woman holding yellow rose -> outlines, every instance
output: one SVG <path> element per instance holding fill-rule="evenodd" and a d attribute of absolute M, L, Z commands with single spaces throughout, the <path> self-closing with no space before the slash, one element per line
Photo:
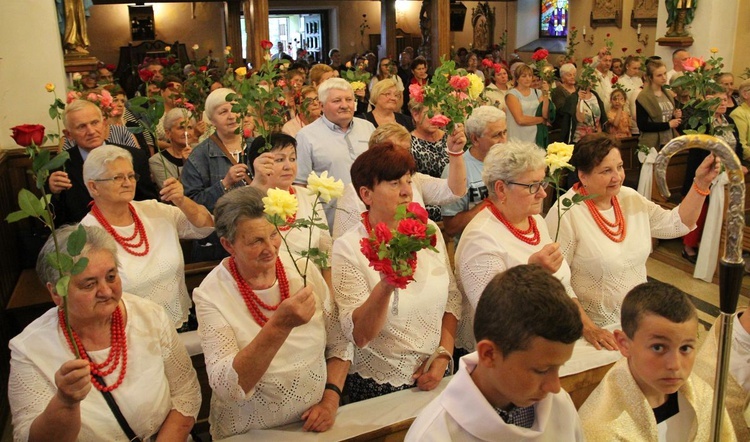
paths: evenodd
<path fill-rule="evenodd" d="M 569 296 L 578 302 L 571 284 L 571 271 L 560 250 L 560 246 L 552 240 L 541 213 L 547 191 L 545 151 L 533 143 L 513 140 L 504 144 L 493 146 L 485 158 L 482 177 L 489 193 L 485 208 L 472 219 L 463 231 L 455 256 L 456 279 L 463 296 L 462 320 L 457 333 L 457 346 L 469 352 L 474 351 L 473 320 L 478 301 L 485 287 L 496 274 L 515 266 L 526 264 L 538 264 L 561 280 Z M 579 305 L 584 328 L 584 337 L 599 349 L 600 344 L 611 350 L 616 348 L 614 337 L 611 333 L 596 326 Z M 554 168 L 564 163 L 564 154 L 559 156 L 551 155 L 547 159 L 557 163 L 549 167 Z"/>
<path fill-rule="evenodd" d="M 666 210 L 637 193 L 634 189 L 622 186 L 625 176 L 618 141 L 603 134 L 591 134 L 583 137 L 576 145 L 570 162 L 576 169 L 580 182 L 559 199 L 548 213 L 546 219 L 549 230 L 554 231 L 559 227 L 560 250 L 571 268 L 571 285 L 588 316 L 600 327 L 619 322 L 622 300 L 630 289 L 646 281 L 646 261 L 651 251 L 651 238 L 674 238 L 683 236 L 694 228 L 711 183 L 718 173 L 720 161 L 711 154 L 703 161 L 696 172 L 694 184 L 680 205 L 671 210 Z M 557 206 L 565 198 L 571 199 L 576 193 L 592 197 L 581 204 L 575 205 L 558 221 Z"/>
<path fill-rule="evenodd" d="M 209 421 L 213 439 L 218 440 L 255 429 L 271 428 L 301 420 L 305 421 L 303 429 L 310 431 L 325 431 L 333 425 L 350 359 L 349 345 L 342 337 L 332 296 L 320 273 L 313 265 L 308 268 L 305 282 L 296 269 L 287 253 L 279 253 L 281 237 L 266 216 L 263 192 L 251 186 L 230 192 L 218 200 L 215 211 L 217 232 L 222 245 L 230 256 L 222 261 L 204 280 L 194 292 L 201 344 L 204 352 L 209 382 L 213 391 Z"/>
<path fill-rule="evenodd" d="M 283 133 L 273 133 L 268 137 L 272 150 L 260 154 L 265 145 L 265 140 L 262 136 L 255 139 L 249 149 L 249 162 L 253 164 L 254 178 L 251 185 L 269 196 L 279 196 L 275 200 L 284 207 L 294 206 L 283 215 L 289 224 L 297 220 L 310 219 L 314 212 L 318 223 L 325 223 L 326 219 L 321 200 L 315 206 L 317 192 L 321 191 L 321 199 L 327 201 L 343 192 L 343 184 L 340 180 L 340 190 L 332 183 L 333 179 L 323 180 L 312 173 L 308 180 L 308 188 L 292 185 L 297 173 L 296 139 Z M 313 226 L 302 228 L 289 228 L 281 225 L 280 229 L 284 239 L 283 246 L 298 255 L 304 250 L 315 248 L 327 254 L 331 251 L 332 241 L 329 230 Z M 284 192 L 271 192 L 276 189 Z"/>

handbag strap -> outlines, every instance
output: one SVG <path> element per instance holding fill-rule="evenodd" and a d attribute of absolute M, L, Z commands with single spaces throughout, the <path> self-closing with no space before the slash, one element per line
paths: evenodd
<path fill-rule="evenodd" d="M 220 149 L 229 160 L 233 166 L 239 163 L 238 162 L 218 136 L 214 133 L 209 137 Z M 248 176 L 244 176 L 243 180 L 247 185 L 251 185 L 252 181 Z"/>
<path fill-rule="evenodd" d="M 102 394 L 106 402 L 116 419 L 121 428 L 131 442 L 141 442 L 141 439 L 137 437 L 137 436 L 128 423 L 126 419 L 123 415 L 117 403 L 112 395 L 110 391 L 101 391 Z M 93 375 L 96 380 L 103 386 L 106 386 L 104 379 L 98 375 Z"/>

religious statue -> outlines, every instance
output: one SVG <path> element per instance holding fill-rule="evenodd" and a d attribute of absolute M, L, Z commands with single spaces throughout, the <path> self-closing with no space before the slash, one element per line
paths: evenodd
<path fill-rule="evenodd" d="M 473 41 L 473 49 L 480 51 L 487 51 L 491 48 L 494 26 L 493 27 L 494 14 L 488 2 L 479 2 L 476 8 L 472 9 Z"/>
<path fill-rule="evenodd" d="M 418 54 L 429 60 L 431 59 L 431 40 L 430 19 L 430 15 L 429 13 L 431 0 L 423 0 L 422 3 L 419 15 L 419 25 L 422 36 L 422 43 L 418 49 Z"/>
<path fill-rule="evenodd" d="M 89 9 L 94 3 L 90 0 L 56 0 L 58 11 L 58 18 L 62 39 L 62 43 L 66 53 L 74 53 L 89 54 L 86 49 L 89 45 L 86 18 Z"/>
<path fill-rule="evenodd" d="M 666 33 L 666 37 L 685 37 L 691 34 L 685 30 L 685 25 L 691 24 L 694 18 L 698 0 L 666 0 L 666 7 L 668 12 L 667 23 L 668 29 Z"/>

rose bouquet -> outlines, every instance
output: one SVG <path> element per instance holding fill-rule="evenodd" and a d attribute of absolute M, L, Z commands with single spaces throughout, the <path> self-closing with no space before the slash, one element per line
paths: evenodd
<path fill-rule="evenodd" d="M 306 282 L 307 267 L 311 259 L 320 269 L 329 267 L 327 253 L 316 247 L 311 247 L 312 235 L 312 228 L 318 228 L 324 230 L 329 230 L 325 220 L 318 215 L 317 206 L 323 202 L 327 203 L 343 194 L 344 185 L 342 181 L 329 176 L 325 171 L 319 176 L 313 171 L 308 177 L 307 191 L 312 192 L 315 196 L 309 218 L 297 219 L 298 199 L 288 191 L 279 189 L 269 189 L 267 195 L 262 200 L 267 218 L 276 228 L 282 239 L 298 273 L 302 276 L 304 282 Z M 308 248 L 300 252 L 301 257 L 305 258 L 304 271 L 300 270 L 290 248 L 285 235 L 280 232 L 292 229 L 304 229 L 308 229 Z"/>
<path fill-rule="evenodd" d="M 370 236 L 362 239 L 360 243 L 361 251 L 368 260 L 371 267 L 382 274 L 387 282 L 397 288 L 394 292 L 393 305 L 392 309 L 394 314 L 398 314 L 398 289 L 404 289 L 414 280 L 413 276 L 417 265 L 417 252 L 426 248 L 437 253 L 435 246 L 437 242 L 436 229 L 433 225 L 428 224 L 428 215 L 426 211 L 420 204 L 414 202 L 402 205 L 397 208 L 395 218 L 398 222 L 397 228 L 391 231 L 385 223 L 379 223 L 370 229 Z"/>
<path fill-rule="evenodd" d="M 410 96 L 416 101 L 424 104 L 428 111 L 428 115 L 434 125 L 440 127 L 444 127 L 448 133 L 452 133 L 456 124 L 463 123 L 471 113 L 479 97 L 484 89 L 484 83 L 476 74 L 468 73 L 464 70 L 457 70 L 454 62 L 441 57 L 441 66 L 437 68 L 429 84 L 422 86 L 415 84 L 409 86 Z"/>
<path fill-rule="evenodd" d="M 539 49 L 532 54 L 532 59 L 534 62 L 534 68 L 537 74 L 543 81 L 548 83 L 552 87 L 554 84 L 554 68 L 549 64 L 547 59 L 549 55 L 549 51 L 545 49 Z"/>
<path fill-rule="evenodd" d="M 260 44 L 264 54 L 264 62 L 256 72 L 249 73 L 245 67 L 241 67 L 235 70 L 236 76 L 231 85 L 237 93 L 227 95 L 226 100 L 232 103 L 232 112 L 238 115 L 237 121 L 239 125 L 235 133 L 242 134 L 243 151 L 245 146 L 245 126 L 244 121 L 246 117 L 252 118 L 258 135 L 264 137 L 266 144 L 261 152 L 270 151 L 269 135 L 273 132 L 279 132 L 285 121 L 286 104 L 284 98 L 284 89 L 278 84 L 282 77 L 282 71 L 289 62 L 284 60 L 275 61 L 271 59 L 270 50 L 273 45 L 269 40 L 263 40 Z"/>
<path fill-rule="evenodd" d="M 18 196 L 18 203 L 20 210 L 8 214 L 5 219 L 9 223 L 17 222 L 30 217 L 39 220 L 46 227 L 50 229 L 54 244 L 54 252 L 44 257 L 60 274 L 55 289 L 56 293 L 63 299 L 62 307 L 66 325 L 65 331 L 69 340 L 73 337 L 68 318 L 67 298 L 68 288 L 71 277 L 84 271 L 88 263 L 88 258 L 84 257 L 76 258 L 81 252 L 86 242 L 86 232 L 81 224 L 70 236 L 66 251 L 61 251 L 58 245 L 54 221 L 54 212 L 50 203 L 52 195 L 46 193 L 45 184 L 50 175 L 51 171 L 62 167 L 69 157 L 66 151 L 58 153 L 53 159 L 49 150 L 41 150 L 38 146 L 48 138 L 44 136 L 44 126 L 38 125 L 21 125 L 13 128 L 13 138 L 20 146 L 25 147 L 28 154 L 32 161 L 31 175 L 35 178 L 37 188 L 41 194 L 40 198 L 27 189 L 20 189 Z M 77 348 L 73 347 L 77 358 L 81 358 Z"/>
<path fill-rule="evenodd" d="M 550 144 L 547 148 L 547 154 L 545 158 L 545 162 L 548 167 L 548 173 L 545 180 L 555 187 L 555 199 L 557 202 L 557 213 L 558 221 L 554 239 L 556 243 L 559 236 L 560 222 L 565 213 L 575 205 L 593 197 L 589 195 L 586 196 L 576 193 L 570 198 L 561 198 L 561 195 L 564 191 L 561 184 L 563 173 L 566 169 L 571 172 L 575 171 L 575 167 L 569 163 L 573 153 L 574 145 L 558 142 Z"/>
<path fill-rule="evenodd" d="M 721 102 L 720 97 L 705 98 L 710 95 L 722 92 L 723 87 L 714 80 L 721 72 L 724 66 L 722 57 L 717 57 L 713 49 L 712 54 L 708 60 L 704 61 L 702 57 L 691 57 L 683 62 L 684 74 L 676 79 L 670 84 L 671 88 L 680 88 L 686 91 L 690 97 L 684 106 L 693 108 L 695 110 L 686 121 L 688 129 L 683 132 L 687 134 L 707 134 L 715 135 L 719 128 L 713 127 L 714 114 Z"/>

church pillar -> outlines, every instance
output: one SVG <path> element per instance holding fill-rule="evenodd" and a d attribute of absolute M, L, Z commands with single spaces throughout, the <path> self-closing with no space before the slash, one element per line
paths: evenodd
<path fill-rule="evenodd" d="M 238 1 L 228 1 L 226 11 L 226 33 L 227 45 L 231 46 L 233 54 L 235 54 L 233 68 L 238 68 L 241 64 L 241 50 L 242 46 L 241 23 L 241 19 L 242 3 Z"/>
<path fill-rule="evenodd" d="M 244 7 L 247 38 L 247 54 L 248 62 L 252 63 L 253 68 L 257 69 L 263 62 L 262 58 L 263 54 L 260 45 L 261 40 L 269 40 L 269 25 L 268 27 L 269 11 L 268 0 L 244 0 Z"/>
<path fill-rule="evenodd" d="M 450 2 L 441 0 L 424 0 L 430 3 L 428 11 L 429 11 L 430 25 L 429 31 L 431 36 L 431 43 L 430 48 L 431 52 L 429 60 L 431 68 L 437 68 L 440 64 L 440 57 L 443 55 L 450 59 Z"/>
<path fill-rule="evenodd" d="M 381 0 L 381 38 L 378 59 L 388 56 L 394 57 L 396 61 L 398 56 L 396 45 L 396 0 Z"/>

